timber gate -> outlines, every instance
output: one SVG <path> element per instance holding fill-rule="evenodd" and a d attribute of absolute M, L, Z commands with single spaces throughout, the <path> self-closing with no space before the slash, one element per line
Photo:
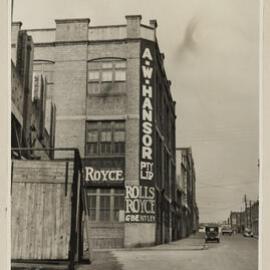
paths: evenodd
<path fill-rule="evenodd" d="M 59 151 L 62 153 L 69 153 L 69 157 L 65 158 L 50 160 L 12 160 L 11 177 L 11 250 L 11 254 L 12 262 L 45 263 L 62 263 L 67 265 L 68 269 L 73 270 L 76 262 L 80 261 L 83 255 L 83 228 L 82 215 L 83 211 L 82 190 L 82 165 L 80 155 L 78 150 L 73 148 L 59 148 L 55 149 L 34 149 L 36 151 Z M 12 149 L 12 151 L 31 151 L 32 149 Z"/>

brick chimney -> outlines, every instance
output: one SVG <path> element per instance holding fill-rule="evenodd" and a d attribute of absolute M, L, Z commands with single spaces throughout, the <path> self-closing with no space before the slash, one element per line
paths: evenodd
<path fill-rule="evenodd" d="M 140 38 L 140 28 L 142 16 L 140 15 L 128 15 L 126 16 L 127 26 L 127 38 Z"/>
<path fill-rule="evenodd" d="M 70 41 L 68 42 L 77 41 L 87 41 L 88 39 L 88 29 L 90 21 L 90 19 L 88 18 L 81 18 L 79 19 L 63 19 L 55 20 L 56 24 L 56 42 L 61 42 Z"/>

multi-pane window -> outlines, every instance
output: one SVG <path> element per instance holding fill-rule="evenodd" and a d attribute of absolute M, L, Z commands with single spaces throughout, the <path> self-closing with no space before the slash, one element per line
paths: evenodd
<path fill-rule="evenodd" d="M 125 153 L 125 121 L 88 121 L 86 124 L 86 156 L 100 156 L 113 155 L 118 154 L 116 155 L 121 155 Z"/>
<path fill-rule="evenodd" d="M 124 210 L 124 189 L 116 189 L 98 188 L 88 190 L 87 195 L 87 204 L 89 217 L 92 222 L 120 222 L 119 216 L 119 212 Z"/>
<path fill-rule="evenodd" d="M 102 59 L 90 61 L 88 64 L 88 81 L 93 83 L 98 82 L 100 83 L 105 82 L 118 82 L 125 81 L 126 79 L 126 61 L 121 59 L 117 59 L 105 58 L 107 59 Z"/>
<path fill-rule="evenodd" d="M 124 209 L 124 201 L 123 192 L 122 190 L 118 190 L 116 189 L 114 193 L 115 194 L 114 199 L 113 217 L 114 220 L 119 220 L 119 211 Z"/>
<path fill-rule="evenodd" d="M 100 221 L 109 221 L 110 219 L 110 211 L 111 207 L 110 200 L 110 194 L 102 193 L 103 190 L 101 190 L 99 200 L 100 198 L 100 207 L 99 212 L 100 210 L 100 216 L 99 214 Z M 107 191 L 106 189 L 105 191 Z"/>
<path fill-rule="evenodd" d="M 97 210 L 96 199 L 97 198 L 96 194 L 91 194 L 88 198 L 88 203 L 90 218 L 90 220 L 95 220 L 96 216 L 96 211 L 97 213 L 96 208 Z"/>

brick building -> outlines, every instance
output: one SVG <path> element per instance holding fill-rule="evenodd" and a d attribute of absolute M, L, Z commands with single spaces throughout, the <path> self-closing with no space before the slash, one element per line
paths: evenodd
<path fill-rule="evenodd" d="M 250 213 L 251 217 L 251 228 L 255 237 L 258 237 L 259 235 L 259 200 L 256 201 L 251 204 L 250 211 L 252 212 Z"/>
<path fill-rule="evenodd" d="M 180 148 L 177 148 L 176 158 L 177 164 L 177 179 L 176 184 L 177 200 L 178 206 L 180 209 L 180 219 L 178 219 L 178 225 L 181 238 L 189 236 L 192 233 L 198 231 L 199 221 L 199 213 L 196 200 L 196 177 L 193 157 L 192 154 L 192 149 L 189 147 L 184 147 Z"/>
<path fill-rule="evenodd" d="M 233 211 L 230 213 L 229 222 L 235 232 L 242 233 L 244 232 L 246 228 L 251 229 L 255 237 L 258 237 L 259 233 L 259 202 L 258 200 L 254 202 L 249 201 L 249 206 L 243 211 L 241 211 L 237 212 Z"/>
<path fill-rule="evenodd" d="M 170 89 L 171 83 L 167 78 L 163 63 L 165 55 L 160 52 L 156 36 L 157 22 L 151 19 L 149 26 L 141 24 L 141 16 L 126 16 L 126 25 L 90 26 L 90 19 L 71 19 L 55 20 L 56 27 L 52 29 L 38 29 L 26 30 L 34 38 L 34 61 L 33 72 L 46 71 L 48 83 L 47 95 L 57 106 L 55 142 L 56 147 L 78 147 L 84 160 L 88 221 L 87 227 L 92 248 L 101 248 L 146 245 L 168 242 L 172 240 L 172 220 L 176 218 L 175 203 L 175 106 Z"/>
<path fill-rule="evenodd" d="M 237 212 L 233 211 L 230 213 L 229 222 L 230 226 L 231 225 L 233 231 L 239 233 L 243 231 L 242 225 L 243 221 L 243 216 L 241 212 Z"/>

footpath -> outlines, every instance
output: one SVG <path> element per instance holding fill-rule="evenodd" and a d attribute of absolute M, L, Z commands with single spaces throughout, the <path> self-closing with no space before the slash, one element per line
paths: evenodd
<path fill-rule="evenodd" d="M 133 255 L 139 259 L 142 254 L 152 254 L 157 256 L 164 251 L 198 251 L 203 250 L 209 248 L 204 244 L 204 240 L 202 234 L 198 233 L 187 238 L 165 244 L 149 247 L 132 248 L 112 249 L 96 250 L 92 255 L 92 260 L 91 264 L 84 264 L 76 265 L 75 270 L 122 270 L 124 267 L 121 265 L 119 257 L 127 259 Z M 68 265 L 52 265 L 36 264 L 36 265 L 24 263 L 18 263 L 12 266 L 12 270 L 66 270 Z"/>
<path fill-rule="evenodd" d="M 201 234 L 197 234 L 191 236 L 187 238 L 165 244 L 150 247 L 132 248 L 116 249 L 104 250 L 100 250 L 93 253 L 93 259 L 91 264 L 77 266 L 76 270 L 121 270 L 122 266 L 117 257 L 117 253 L 121 253 L 121 254 L 125 253 L 127 254 L 131 252 L 154 252 L 170 250 L 181 251 L 190 251 L 203 250 L 209 248 L 205 244 Z"/>

